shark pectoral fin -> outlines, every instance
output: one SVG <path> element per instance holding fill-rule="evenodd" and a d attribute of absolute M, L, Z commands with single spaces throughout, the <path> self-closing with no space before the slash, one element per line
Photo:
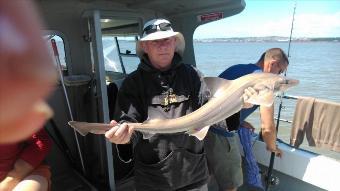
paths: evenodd
<path fill-rule="evenodd" d="M 79 125 L 77 124 L 81 122 L 73 121 L 69 121 L 68 123 L 70 127 L 74 128 L 77 132 L 83 136 L 85 136 L 89 133 L 88 129 L 81 125 Z"/>
<path fill-rule="evenodd" d="M 89 133 L 89 131 L 77 128 L 74 128 L 80 135 L 85 136 Z"/>
<path fill-rule="evenodd" d="M 149 139 L 156 134 L 144 132 L 141 132 L 143 136 L 143 139 Z"/>
<path fill-rule="evenodd" d="M 187 132 L 189 135 L 197 137 L 199 140 L 203 140 L 207 134 L 208 130 L 209 130 L 210 126 L 207 126 L 203 127 L 203 128 L 199 130 L 193 129 L 192 130 Z"/>
<path fill-rule="evenodd" d="M 249 89 L 252 91 L 245 92 L 244 96 L 243 94 L 244 101 L 245 103 L 249 103 L 255 105 L 260 105 L 268 107 L 272 105 L 274 102 L 274 93 L 272 89 L 268 88 L 265 88 L 260 90 Z"/>

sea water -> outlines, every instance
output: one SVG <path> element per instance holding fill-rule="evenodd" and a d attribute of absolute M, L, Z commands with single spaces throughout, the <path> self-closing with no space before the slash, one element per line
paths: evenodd
<path fill-rule="evenodd" d="M 290 63 L 287 72 L 288 77 L 299 79 L 301 83 L 296 87 L 291 89 L 287 93 L 295 95 L 307 96 L 311 96 L 340 102 L 340 43 L 330 42 L 292 42 L 289 54 L 289 59 Z M 194 46 L 196 62 L 197 67 L 207 76 L 217 76 L 225 69 L 233 65 L 238 64 L 256 63 L 264 51 L 270 48 L 276 47 L 281 48 L 288 54 L 288 42 L 284 43 L 255 42 L 243 43 L 227 43 L 211 42 L 209 43 L 195 43 Z"/>
<path fill-rule="evenodd" d="M 286 75 L 290 78 L 298 79 L 300 82 L 298 86 L 292 88 L 285 93 L 286 95 L 301 96 L 308 96 L 332 101 L 340 103 L 340 42 L 292 42 L 289 52 L 289 66 Z M 194 44 L 196 63 L 197 67 L 207 76 L 217 76 L 228 67 L 237 64 L 241 64 L 256 63 L 264 51 L 270 48 L 278 47 L 288 53 L 288 42 L 244 42 L 240 43 L 224 42 L 199 42 Z M 282 100 L 281 118 L 292 121 L 295 108 L 296 100 L 286 99 Z M 289 143 L 291 123 L 279 122 L 279 132 L 278 137 L 284 141 Z M 313 148 L 308 147 L 305 138 L 302 148 L 324 154 L 340 159 L 340 155 L 334 152 L 321 149 Z M 247 120 L 255 126 L 258 133 L 260 126 L 260 121 L 259 112 L 255 111 Z M 275 116 L 277 116 L 280 99 L 277 98 L 275 105 Z"/>

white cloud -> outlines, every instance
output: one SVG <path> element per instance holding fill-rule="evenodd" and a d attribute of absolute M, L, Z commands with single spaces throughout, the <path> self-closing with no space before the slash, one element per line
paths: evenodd
<path fill-rule="evenodd" d="M 246 21 L 240 22 L 229 22 L 231 21 L 226 19 L 209 24 L 199 27 L 195 33 L 195 38 L 229 37 L 271 36 L 284 36 L 288 37 L 290 34 L 292 18 L 291 17 L 287 18 L 288 17 L 276 19 L 268 18 L 272 20 L 266 21 L 262 21 L 255 18 Z M 293 32 L 293 37 L 340 37 L 340 12 L 332 14 L 296 14 L 295 16 Z"/>
<path fill-rule="evenodd" d="M 295 26 L 296 32 L 295 32 L 297 36 L 317 37 L 336 36 L 340 36 L 340 12 L 337 12 L 337 13 L 330 15 L 307 14 L 305 14 L 297 15 L 296 22 Z"/>

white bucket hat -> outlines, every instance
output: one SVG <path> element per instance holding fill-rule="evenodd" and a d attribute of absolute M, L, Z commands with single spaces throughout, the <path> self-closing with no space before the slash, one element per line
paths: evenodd
<path fill-rule="evenodd" d="M 182 57 L 184 52 L 185 46 L 185 41 L 183 35 L 179 32 L 177 32 L 173 31 L 171 24 L 168 20 L 162 19 L 154 19 L 149 21 L 144 24 L 142 37 L 136 44 L 136 53 L 139 57 L 143 57 L 144 52 L 140 45 L 141 41 L 148 41 L 161 39 L 168 38 L 174 36 L 177 38 L 176 41 L 176 47 L 175 52 L 179 53 Z"/>

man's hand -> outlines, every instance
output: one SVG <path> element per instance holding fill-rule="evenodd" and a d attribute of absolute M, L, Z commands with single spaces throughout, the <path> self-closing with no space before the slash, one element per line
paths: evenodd
<path fill-rule="evenodd" d="M 243 98 L 244 102 L 243 108 L 249 108 L 253 107 L 253 104 L 247 102 L 247 100 L 248 100 L 253 96 L 258 94 L 258 93 L 254 88 L 250 87 L 248 87 L 248 88 L 244 90 Z"/>
<path fill-rule="evenodd" d="M 113 127 L 105 133 L 105 137 L 111 142 L 117 144 L 125 144 L 129 143 L 131 136 L 134 130 L 130 127 L 126 124 L 128 123 L 119 124 L 115 121 L 113 119 L 110 123 Z"/>
<path fill-rule="evenodd" d="M 282 150 L 278 148 L 277 148 L 275 152 L 275 154 L 276 156 L 281 158 L 282 156 Z"/>
<path fill-rule="evenodd" d="M 269 149 L 267 146 L 267 150 L 270 152 L 274 152 L 276 154 L 274 155 L 281 158 L 282 156 L 282 150 L 280 149 L 276 146 L 276 148 L 274 149 Z"/>

